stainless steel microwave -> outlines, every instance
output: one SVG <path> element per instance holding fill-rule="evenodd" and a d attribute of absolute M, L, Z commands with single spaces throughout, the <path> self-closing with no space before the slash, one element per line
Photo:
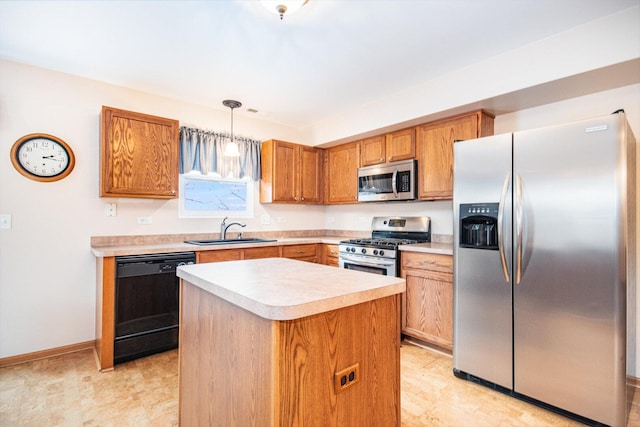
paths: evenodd
<path fill-rule="evenodd" d="M 401 161 L 358 168 L 358 202 L 389 201 L 412 200 L 416 199 L 416 160 Z"/>

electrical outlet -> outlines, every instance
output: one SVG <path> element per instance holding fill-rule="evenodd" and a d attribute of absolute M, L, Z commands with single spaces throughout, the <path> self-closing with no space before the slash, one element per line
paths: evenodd
<path fill-rule="evenodd" d="M 114 203 L 106 203 L 104 206 L 104 215 L 108 217 L 115 217 L 116 215 L 116 204 Z"/>
<path fill-rule="evenodd" d="M 334 378 L 335 392 L 338 393 L 343 391 L 347 388 L 353 385 L 359 381 L 360 376 L 359 367 L 359 362 L 340 371 L 336 372 Z"/>
<path fill-rule="evenodd" d="M 277 217 L 276 219 L 278 223 L 282 223 L 281 224 L 286 222 L 286 217 Z"/>
<path fill-rule="evenodd" d="M 271 223 L 271 219 L 269 215 L 267 214 L 263 214 L 261 217 L 261 224 L 264 225 L 270 225 Z"/>
<path fill-rule="evenodd" d="M 146 217 L 137 217 L 137 223 L 145 225 L 152 224 L 152 217 L 148 216 Z"/>

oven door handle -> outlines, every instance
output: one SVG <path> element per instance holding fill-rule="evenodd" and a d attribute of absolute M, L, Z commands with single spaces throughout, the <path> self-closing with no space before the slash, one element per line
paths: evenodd
<path fill-rule="evenodd" d="M 366 258 L 356 255 L 350 255 L 342 254 L 339 256 L 339 260 L 346 261 L 359 264 L 365 266 L 372 267 L 391 266 L 395 264 L 395 260 L 391 259 L 384 259 L 384 258 L 377 260 L 374 262 L 367 262 Z"/>

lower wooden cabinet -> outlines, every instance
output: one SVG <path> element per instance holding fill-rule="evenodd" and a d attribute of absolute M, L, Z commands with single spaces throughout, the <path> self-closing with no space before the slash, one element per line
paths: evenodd
<path fill-rule="evenodd" d="M 323 264 L 333 266 L 339 266 L 339 245 L 335 244 L 322 244 L 322 254 Z"/>
<path fill-rule="evenodd" d="M 197 263 L 202 263 L 226 261 L 275 257 L 280 257 L 280 246 L 267 246 L 265 247 L 257 247 L 233 249 L 212 250 L 206 251 L 201 251 L 196 253 L 196 257 Z"/>
<path fill-rule="evenodd" d="M 401 275 L 406 281 L 406 291 L 403 295 L 402 304 L 402 333 L 428 343 L 452 351 L 453 341 L 453 291 L 452 268 L 452 256 L 448 255 L 411 252 L 401 252 Z"/>
<path fill-rule="evenodd" d="M 291 245 L 273 246 L 255 247 L 232 249 L 220 249 L 196 252 L 196 257 L 197 263 L 202 263 L 226 261 L 254 259 L 276 257 L 283 257 L 318 263 L 321 259 L 321 252 L 317 244 L 301 244 L 299 245 Z"/>
<path fill-rule="evenodd" d="M 315 263 L 319 262 L 319 253 L 317 244 L 302 244 L 300 245 L 292 245 L 282 246 L 282 257 L 296 259 Z"/>
<path fill-rule="evenodd" d="M 242 259 L 242 249 L 229 249 L 227 250 L 221 250 L 201 251 L 196 253 L 196 263 L 202 263 L 214 262 L 227 261 L 238 260 Z"/>
<path fill-rule="evenodd" d="M 263 247 L 247 248 L 243 249 L 243 259 L 256 259 L 263 258 L 280 257 L 280 247 L 276 246 L 266 246 L 268 247 Z"/>

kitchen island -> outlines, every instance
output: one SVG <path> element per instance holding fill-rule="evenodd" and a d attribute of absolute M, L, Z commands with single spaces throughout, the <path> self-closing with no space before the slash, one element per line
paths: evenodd
<path fill-rule="evenodd" d="M 267 426 L 271 425 L 386 426 L 400 425 L 400 295 L 405 289 L 404 279 L 341 269 L 282 258 L 259 259 L 202 264 L 179 267 L 177 275 L 182 279 L 180 334 L 180 385 L 179 416 L 181 425 Z"/>

